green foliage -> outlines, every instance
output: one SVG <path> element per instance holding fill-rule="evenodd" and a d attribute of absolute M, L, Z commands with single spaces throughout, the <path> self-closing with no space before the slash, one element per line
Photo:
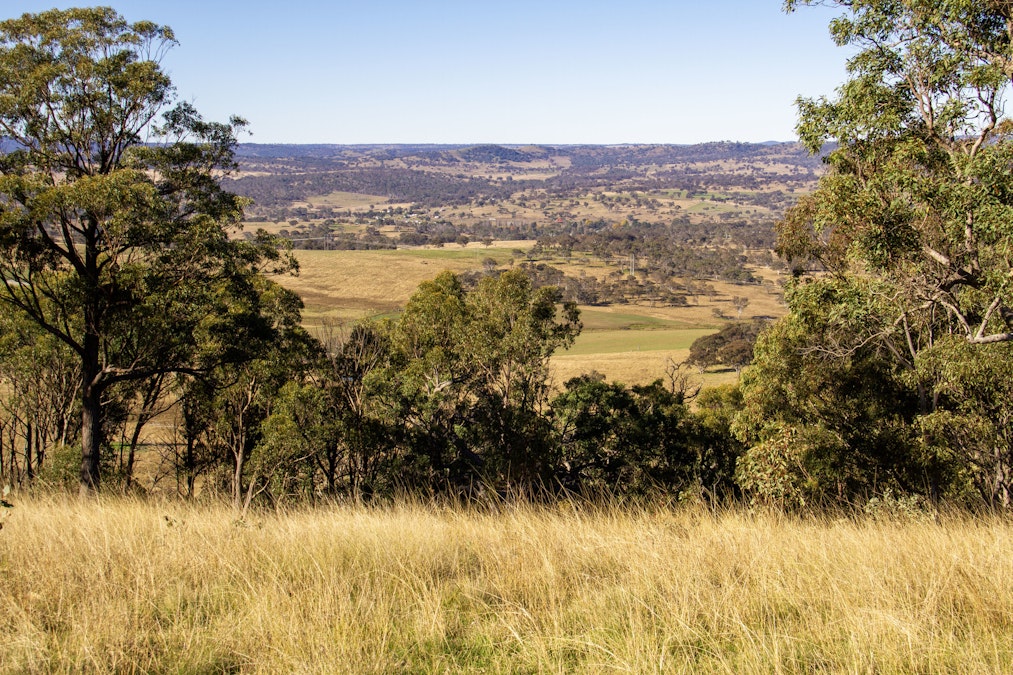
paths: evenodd
<path fill-rule="evenodd" d="M 439 491 L 448 484 L 468 483 L 466 457 L 460 457 L 458 450 L 462 445 L 456 430 L 463 421 L 468 407 L 470 382 L 476 377 L 474 365 L 464 350 L 464 332 L 467 319 L 464 290 L 455 274 L 444 272 L 432 281 L 421 284 L 398 319 L 386 326 L 391 353 L 383 368 L 368 375 L 368 385 L 384 400 L 400 430 L 402 445 L 412 450 L 401 452 L 402 474 L 409 485 L 431 485 Z"/>
<path fill-rule="evenodd" d="M 1013 185 L 1008 168 L 1013 152 L 1013 126 L 1004 115 L 1002 101 L 1008 91 L 1013 50 L 1007 29 L 1013 20 L 1005 3 L 887 1 L 833 2 L 849 11 L 830 26 L 837 41 L 860 49 L 849 63 L 850 77 L 834 100 L 800 100 L 799 134 L 813 153 L 830 140 L 838 144 L 827 156 L 830 170 L 815 193 L 801 199 L 779 226 L 779 252 L 791 259 L 814 259 L 838 273 L 874 273 L 908 296 L 897 307 L 908 322 L 924 326 L 912 336 L 915 351 L 932 342 L 931 333 L 958 331 L 975 344 L 1013 339 L 1013 290 L 1009 282 L 1013 264 Z"/>
<path fill-rule="evenodd" d="M 552 414 L 560 439 L 560 463 L 563 470 L 561 480 L 564 487 L 573 492 L 616 490 L 626 485 L 651 489 L 657 477 L 654 473 L 659 457 L 664 454 L 663 439 L 655 435 L 660 429 L 649 424 L 634 392 L 620 384 L 606 382 L 602 375 L 591 374 L 572 379 L 565 384 L 565 391 L 552 400 Z M 658 411 L 651 422 L 657 423 L 665 413 Z"/>
<path fill-rule="evenodd" d="M 548 360 L 556 350 L 570 346 L 581 330 L 578 311 L 574 303 L 564 303 L 560 310 L 556 304 L 562 301 L 559 290 L 548 286 L 535 290 L 524 271 L 516 270 L 484 279 L 468 298 L 469 321 L 463 346 L 477 370 L 475 412 L 478 422 L 472 443 L 484 456 L 487 474 L 500 475 L 524 485 L 538 485 L 551 477 L 551 466 L 545 461 L 549 428 L 541 412 L 550 397 Z"/>
<path fill-rule="evenodd" d="M 252 305 L 266 332 L 251 339 L 243 348 L 244 360 L 219 362 L 196 373 L 179 377 L 178 395 L 183 401 L 185 455 L 178 460 L 179 468 L 186 477 L 187 493 L 192 495 L 196 478 L 204 472 L 217 477 L 220 485 L 226 486 L 236 506 L 246 508 L 258 493 L 278 500 L 293 489 L 293 473 L 301 474 L 299 437 L 289 443 L 277 436 L 280 431 L 289 429 L 279 417 L 264 425 L 275 406 L 288 410 L 299 409 L 299 390 L 285 387 L 292 381 L 299 382 L 310 366 L 319 356 L 319 346 L 299 324 L 300 302 L 289 292 L 261 277 L 255 277 L 252 292 L 242 300 Z M 211 352 L 217 354 L 220 348 L 214 345 Z"/>
<path fill-rule="evenodd" d="M 752 362 L 754 344 L 765 323 L 761 321 L 737 322 L 728 324 L 716 333 L 698 338 L 690 347 L 689 364 L 704 368 L 721 365 L 731 367 L 738 371 Z"/>
<path fill-rule="evenodd" d="M 245 348 L 271 331 L 259 312 L 270 291 L 256 280 L 260 269 L 287 265 L 273 241 L 264 237 L 241 243 L 228 235 L 241 222 L 243 199 L 220 189 L 220 176 L 234 168 L 235 135 L 245 123 L 236 117 L 226 124 L 205 122 L 188 103 L 173 105 L 173 86 L 158 62 L 175 41 L 170 29 L 147 22 L 129 24 L 110 8 L 51 10 L 0 22 L 0 130 L 8 145 L 0 160 L 0 272 L 4 303 L 70 348 L 80 363 L 82 490 L 99 488 L 100 450 L 106 440 L 109 393 L 118 385 L 250 358 Z"/>
<path fill-rule="evenodd" d="M 61 491 L 73 491 L 79 485 L 80 459 L 81 452 L 79 447 L 65 445 L 51 446 L 46 453 L 46 460 L 35 478 L 41 485 Z M 107 453 L 105 467 L 111 469 Z"/>
<path fill-rule="evenodd" d="M 885 520 L 905 522 L 928 522 L 934 520 L 938 517 L 938 512 L 919 495 L 904 495 L 898 496 L 888 489 L 880 496 L 870 498 L 863 507 L 863 512 L 875 520 Z"/>
<path fill-rule="evenodd" d="M 271 412 L 260 425 L 260 440 L 251 459 L 250 472 L 265 476 L 269 482 L 269 493 L 277 498 L 292 494 L 314 495 L 312 470 L 316 468 L 311 460 L 325 452 L 327 444 L 333 442 L 335 422 L 328 418 L 324 389 L 303 385 L 296 381 L 291 381 L 282 386 L 275 397 Z"/>
<path fill-rule="evenodd" d="M 558 435 L 559 451 L 557 479 L 566 490 L 582 494 L 648 494 L 660 490 L 684 496 L 720 497 L 731 493 L 731 476 L 739 446 L 729 432 L 727 409 L 735 405 L 735 391 L 716 391 L 705 398 L 700 415 L 693 415 L 677 393 L 664 388 L 659 381 L 647 386 L 626 387 L 620 384 L 607 382 L 599 374 L 589 374 L 568 381 L 563 392 L 552 400 L 552 418 Z"/>
<path fill-rule="evenodd" d="M 330 496 L 349 495 L 358 498 L 368 497 L 378 490 L 392 492 L 393 484 L 390 451 L 394 441 L 389 421 L 379 407 L 377 397 L 368 390 L 366 378 L 390 356 L 389 346 L 376 328 L 367 324 L 357 326 L 345 337 L 330 335 L 324 340 L 323 353 L 309 359 L 299 371 L 302 377 L 294 377 L 280 387 L 272 397 L 269 414 L 259 426 L 259 440 L 252 457 L 251 471 L 266 478 L 265 493 L 277 502 L 286 498 L 314 499 L 319 495 Z"/>
<path fill-rule="evenodd" d="M 733 434 L 733 424 L 735 417 L 743 408 L 743 393 L 739 384 L 727 384 L 701 390 L 695 399 L 696 409 L 694 413 L 696 454 L 696 479 L 700 490 L 706 494 L 718 497 L 739 494 L 733 479 L 737 461 L 746 448 Z"/>
<path fill-rule="evenodd" d="M 805 506 L 807 498 L 816 486 L 807 484 L 809 475 L 805 468 L 807 449 L 799 442 L 797 427 L 777 425 L 767 429 L 765 440 L 751 447 L 739 460 L 735 476 L 737 484 L 754 499 L 783 506 L 794 507 Z"/>
<path fill-rule="evenodd" d="M 553 397 L 547 362 L 556 348 L 571 344 L 580 326 L 575 307 L 562 303 L 555 288 L 534 288 L 522 271 L 488 277 L 470 292 L 449 272 L 421 285 L 399 317 L 379 324 L 361 323 L 344 336 L 324 334 L 322 355 L 298 350 L 278 363 L 281 354 L 224 371 L 220 389 L 195 380 L 185 408 L 196 457 L 212 457 L 211 469 L 242 508 L 260 496 L 274 501 L 346 495 L 363 499 L 402 491 L 462 495 L 490 491 L 546 497 L 562 489 L 572 493 L 648 494 L 663 490 L 694 497 L 716 498 L 731 495 L 734 460 L 741 447 L 730 435 L 730 420 L 741 399 L 734 388 L 705 396 L 700 415 L 691 413 L 682 394 L 660 385 L 628 388 L 593 375 L 570 382 L 566 391 Z"/>
<path fill-rule="evenodd" d="M 406 481 L 427 484 L 436 490 L 465 489 L 481 484 L 518 484 L 527 489 L 548 478 L 547 439 L 549 428 L 540 412 L 549 396 L 548 360 L 556 349 L 570 345 L 581 328 L 575 305 L 565 302 L 559 310 L 559 291 L 550 287 L 534 289 L 522 270 L 484 278 L 474 290 L 466 293 L 457 276 L 447 272 L 420 286 L 397 321 L 389 325 L 390 367 L 373 375 L 373 383 L 397 418 L 407 450 L 401 454 Z"/>
<path fill-rule="evenodd" d="M 773 325 L 758 338 L 753 366 L 744 373 L 742 383 L 743 409 L 733 421 L 737 437 L 749 447 L 736 469 L 736 479 L 746 492 L 762 500 L 801 506 L 816 501 L 849 501 L 864 498 L 889 487 L 903 491 L 926 491 L 925 477 L 935 484 L 944 479 L 934 474 L 920 456 L 911 425 L 918 411 L 917 391 L 905 383 L 902 372 L 890 353 L 866 336 L 878 332 L 884 320 L 875 296 L 876 288 L 833 278 L 799 284 L 787 294 L 791 314 Z"/>
<path fill-rule="evenodd" d="M 1013 499 L 1013 343 L 974 346 L 961 339 L 942 339 L 920 358 L 918 375 L 933 386 L 932 394 L 937 403 L 935 409 L 918 420 L 927 452 L 946 456 L 953 463 L 963 468 L 978 495 L 987 504 L 1008 510 Z"/>
<path fill-rule="evenodd" d="M 849 78 L 833 99 L 799 100 L 799 136 L 814 154 L 830 142 L 827 173 L 814 193 L 802 198 L 778 226 L 778 248 L 800 275 L 807 264 L 832 275 L 796 285 L 789 297 L 791 315 L 769 331 L 757 344 L 755 365 L 744 380 L 745 411 L 735 420 L 738 436 L 751 445 L 737 471 L 743 486 L 756 496 L 799 504 L 818 499 L 851 499 L 890 490 L 903 497 L 915 493 L 966 500 L 972 485 L 985 502 L 1010 507 L 1006 406 L 1013 354 L 1002 344 L 1013 341 L 1013 186 L 1009 168 L 1013 155 L 1013 123 L 1003 114 L 1013 63 L 1011 6 L 1005 2 L 836 0 L 829 3 L 846 11 L 830 25 L 836 43 L 858 49 L 849 62 Z M 786 10 L 817 2 L 788 0 Z"/>
<path fill-rule="evenodd" d="M 80 368 L 69 348 L 22 315 L 0 304 L 0 392 L 4 392 L 0 399 L 0 480 L 16 485 L 33 480 L 44 467 L 53 451 L 71 442 L 77 433 L 80 415 L 76 396 L 80 385 Z"/>

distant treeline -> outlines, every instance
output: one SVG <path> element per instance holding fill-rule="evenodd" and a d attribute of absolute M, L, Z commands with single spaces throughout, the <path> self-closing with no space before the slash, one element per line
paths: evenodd
<path fill-rule="evenodd" d="M 625 182 L 624 189 L 645 190 L 676 189 L 692 193 L 710 187 L 762 188 L 770 178 L 761 172 L 725 172 L 713 166 L 705 171 L 691 164 L 729 160 L 747 160 L 755 165 L 783 165 L 793 167 L 793 172 L 777 174 L 777 181 L 789 188 L 812 185 L 822 164 L 796 144 L 711 143 L 691 146 L 652 145 L 612 146 L 279 146 L 240 145 L 237 154 L 242 169 L 257 173 L 224 181 L 226 189 L 253 199 L 257 208 L 274 207 L 337 191 L 376 195 L 392 202 L 411 202 L 432 207 L 464 204 L 480 198 L 500 200 L 530 188 L 540 188 L 558 197 L 597 187 L 613 187 Z M 496 180 L 466 174 L 464 165 L 470 163 L 516 168 L 548 158 L 565 159 L 558 175 L 542 180 L 524 180 L 520 173 L 518 179 Z M 460 173 L 448 173 L 445 168 L 461 165 Z"/>
<path fill-rule="evenodd" d="M 354 169 L 291 174 L 281 173 L 263 176 L 248 176 L 236 179 L 225 179 L 222 184 L 230 191 L 253 199 L 259 207 L 284 205 L 337 191 L 379 195 L 393 202 L 412 202 L 428 206 L 465 204 L 479 197 L 505 198 L 524 187 L 520 184 L 506 185 L 475 177 L 455 178 L 423 171 L 396 168 Z"/>

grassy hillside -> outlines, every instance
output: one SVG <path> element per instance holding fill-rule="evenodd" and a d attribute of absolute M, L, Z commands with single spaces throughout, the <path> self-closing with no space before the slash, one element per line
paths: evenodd
<path fill-rule="evenodd" d="M 716 515 L 696 509 L 542 509 L 462 510 L 410 505 L 383 508 L 337 507 L 236 519 L 236 513 L 220 507 L 116 501 L 82 502 L 53 499 L 18 502 L 0 535 L 1 566 L 0 672 L 99 672 L 556 673 L 933 672 L 999 673 L 1013 671 L 1013 523 L 993 518 L 803 519 L 735 511 Z"/>

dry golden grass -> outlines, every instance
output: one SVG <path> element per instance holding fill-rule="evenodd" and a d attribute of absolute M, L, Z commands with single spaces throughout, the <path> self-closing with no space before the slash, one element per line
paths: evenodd
<path fill-rule="evenodd" d="M 305 202 L 309 206 L 313 207 L 324 206 L 355 211 L 366 211 L 371 207 L 387 209 L 397 206 L 404 206 L 404 204 L 397 205 L 390 203 L 387 197 L 367 194 L 337 191 L 325 195 L 312 197 Z"/>
<path fill-rule="evenodd" d="M 106 500 L 95 502 L 31 499 L 19 502 L 0 535 L 1 585 L 0 672 L 42 672 L 599 673 L 942 672 L 1001 673 L 1013 670 L 1013 524 L 999 519 L 801 520 L 735 511 L 714 515 L 698 509 L 537 508 L 449 509 L 411 505 L 384 508 L 338 507 L 238 519 L 228 508 Z"/>
<path fill-rule="evenodd" d="M 294 252 L 300 266 L 300 275 L 277 277 L 280 283 L 298 292 L 311 304 L 332 310 L 374 308 L 382 312 L 403 305 L 421 282 L 436 277 L 443 269 L 458 272 L 481 269 L 484 258 L 493 257 L 501 266 L 513 259 L 515 264 L 523 261 L 515 258 L 515 250 L 531 247 L 531 241 L 499 241 L 492 248 L 474 242 L 465 247 L 449 244 L 442 248 L 419 248 L 390 251 L 348 251 L 298 250 Z M 727 315 L 734 316 L 735 311 L 731 306 L 731 297 L 737 295 L 749 298 L 749 304 L 743 314 L 743 319 L 755 315 L 781 316 L 785 311 L 777 289 L 772 283 L 761 285 L 742 285 L 715 281 L 707 283 L 717 292 L 715 296 L 699 296 L 699 302 L 682 307 L 653 307 L 648 304 L 614 306 L 601 311 L 635 312 L 647 316 L 697 325 L 717 325 L 712 309 L 719 306 Z M 615 268 L 596 263 L 591 265 L 549 261 L 567 274 L 578 275 L 582 271 L 590 275 L 602 277 Z M 776 278 L 776 273 L 765 270 L 757 274 Z"/>
<path fill-rule="evenodd" d="M 553 385 L 559 389 L 572 378 L 595 371 L 604 375 L 607 381 L 619 382 L 628 386 L 648 384 L 659 379 L 666 381 L 666 370 L 670 363 L 680 363 L 688 359 L 689 349 L 674 349 L 670 350 L 638 351 L 573 355 L 562 353 L 553 356 L 550 365 Z M 739 376 L 733 369 L 690 374 L 691 384 L 709 387 L 736 382 Z"/>
<path fill-rule="evenodd" d="M 421 282 L 434 278 L 443 270 L 460 272 L 481 267 L 481 260 L 488 254 L 477 248 L 454 257 L 441 250 L 397 251 L 320 251 L 300 250 L 294 252 L 300 266 L 299 276 L 278 276 L 278 282 L 296 292 L 303 298 L 307 308 L 305 324 L 315 325 L 325 318 L 344 320 L 355 319 L 375 314 L 394 311 L 405 304 Z"/>

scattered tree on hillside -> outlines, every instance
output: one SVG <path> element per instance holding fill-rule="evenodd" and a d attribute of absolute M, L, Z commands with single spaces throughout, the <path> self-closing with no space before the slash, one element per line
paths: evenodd
<path fill-rule="evenodd" d="M 741 319 L 742 313 L 749 304 L 749 298 L 744 296 L 733 296 L 732 300 L 732 304 L 736 311 L 736 320 Z"/>
<path fill-rule="evenodd" d="M 758 336 L 767 323 L 762 321 L 729 323 L 716 333 L 698 338 L 692 344 L 687 362 L 702 369 L 714 366 L 727 366 L 739 371 L 751 362 L 753 357 L 753 348 Z"/>

